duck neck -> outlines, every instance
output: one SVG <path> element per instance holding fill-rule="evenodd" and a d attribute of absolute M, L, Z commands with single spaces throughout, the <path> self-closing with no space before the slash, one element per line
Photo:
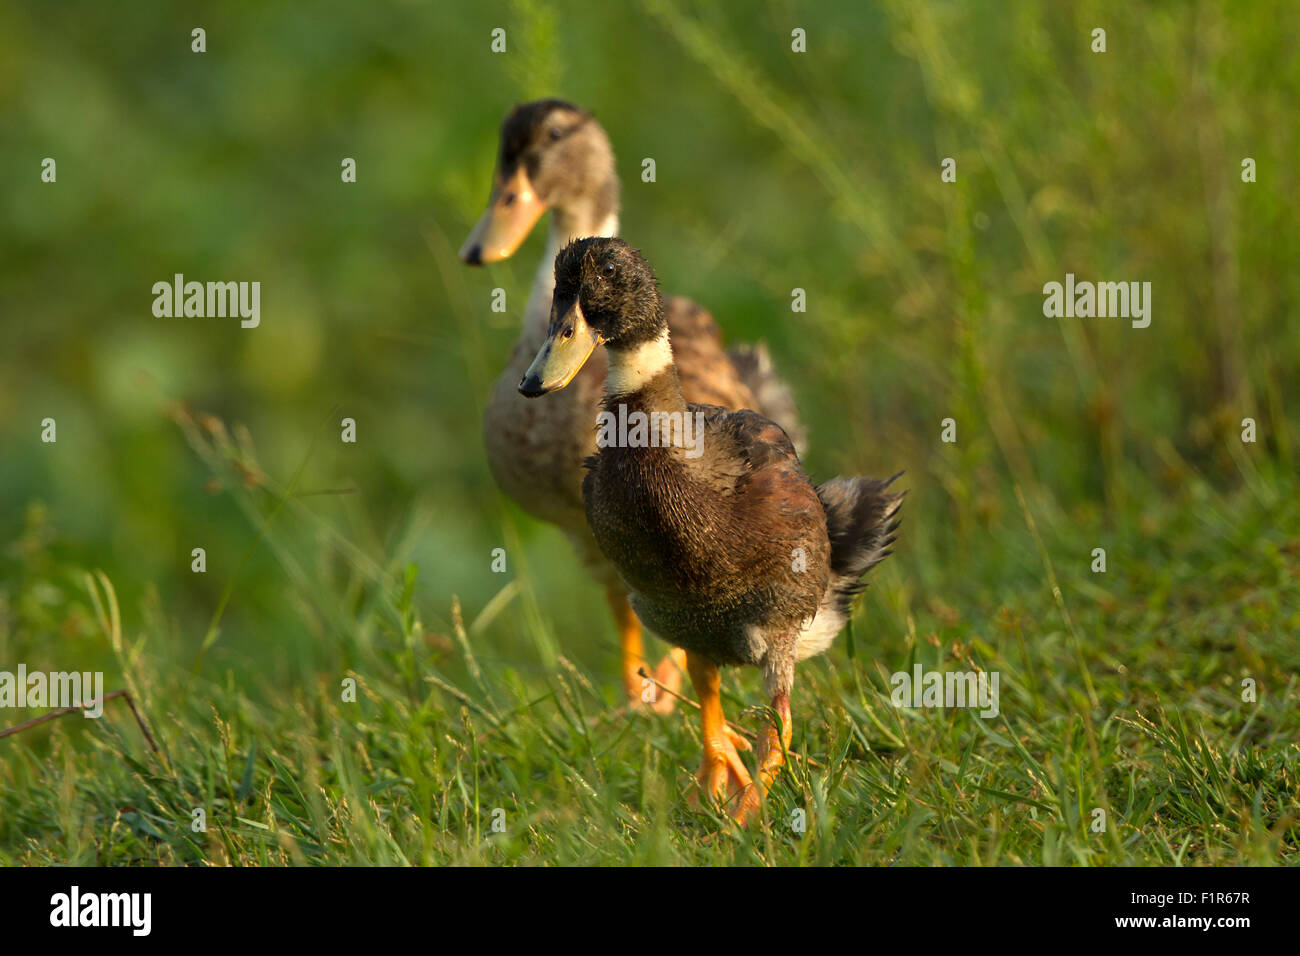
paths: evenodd
<path fill-rule="evenodd" d="M 609 367 L 602 410 L 597 423 L 597 444 L 601 455 L 677 462 L 688 467 L 690 460 L 700 458 L 704 450 L 704 412 L 688 407 L 682 393 L 666 328 L 655 340 L 630 349 L 607 348 Z"/>
<path fill-rule="evenodd" d="M 669 413 L 686 411 L 686 405 L 674 363 L 666 325 L 656 338 L 629 348 L 606 347 L 609 368 L 605 384 L 604 409 L 617 412 L 620 406 L 626 406 L 629 411 L 660 412 Z"/>
<path fill-rule="evenodd" d="M 523 340 L 535 350 L 544 340 L 548 329 L 554 286 L 554 264 L 557 254 L 573 239 L 591 237 L 612 237 L 618 235 L 619 219 L 617 206 L 603 215 L 597 210 L 587 205 L 574 208 L 555 208 L 551 214 L 546 247 L 536 273 L 525 313 L 522 335 Z"/>

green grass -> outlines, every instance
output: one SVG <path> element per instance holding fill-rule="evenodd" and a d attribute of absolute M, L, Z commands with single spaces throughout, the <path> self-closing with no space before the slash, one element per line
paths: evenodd
<path fill-rule="evenodd" d="M 57 633 L 84 657 L 111 649 L 113 678 L 132 689 L 162 747 L 152 754 L 120 700 L 93 725 L 74 715 L 8 739 L 0 773 L 0 858 L 9 863 L 492 864 L 1264 864 L 1300 860 L 1300 717 L 1297 710 L 1297 539 L 1276 531 L 1300 519 L 1294 484 L 1267 483 L 1267 504 L 1244 492 L 1224 498 L 1193 480 L 1176 499 L 1145 515 L 1140 536 L 1111 538 L 1107 574 L 1089 571 L 1087 523 L 1046 540 L 1037 572 L 985 586 L 1003 597 L 984 602 L 946 593 L 918 596 L 897 563 L 880 575 L 854 625 L 852 659 L 843 642 L 797 674 L 795 761 L 772 793 L 763 826 L 745 833 L 687 804 L 701 747 L 689 712 L 659 719 L 626 715 L 616 705 L 612 648 L 593 670 L 562 656 L 549 663 L 542 634 L 532 651 L 504 657 L 478 645 L 479 621 L 461 623 L 458 605 L 437 625 L 421 622 L 415 565 L 388 567 L 337 538 L 298 586 L 321 601 L 320 620 L 338 620 L 337 647 L 323 647 L 313 670 L 298 680 L 159 664 L 170 656 L 165 623 L 123 624 L 109 583 L 51 564 L 39 523 L 28 529 L 25 573 L 5 610 L 5 637 Z M 983 669 L 1000 673 L 1001 714 L 986 721 L 968 711 L 896 709 L 889 700 L 888 674 L 916 661 L 931 669 Z M 996 563 L 1006 551 L 1039 560 L 1032 534 L 1024 522 L 967 555 L 972 568 Z M 732 716 L 753 730 L 761 719 L 754 673 L 730 672 L 724 685 Z M 284 543 L 275 523 L 285 498 L 259 487 L 242 492 L 275 551 Z M 492 614 L 521 617 L 519 590 L 510 584 Z M 286 522 L 320 523 L 319 516 L 290 499 Z M 1242 702 L 1242 678 L 1257 681 L 1258 701 Z M 191 831 L 192 809 L 207 813 L 207 832 Z M 357 682 L 356 703 L 341 700 L 346 676 Z M 1092 829 L 1097 807 L 1107 812 L 1105 832 Z M 795 809 L 806 811 L 806 832 L 793 827 Z"/>
<path fill-rule="evenodd" d="M 188 53 L 189 21 L 163 5 L 74 2 L 59 10 L 10 5 L 0 17 L 0 170 L 8 184 L 0 273 L 0 669 L 104 670 L 107 690 L 129 688 L 162 748 L 151 752 L 121 699 L 97 722 L 69 715 L 0 740 L 0 861 L 8 863 L 433 863 L 1292 864 L 1300 859 L 1300 485 L 1296 464 L 1300 338 L 1300 236 L 1293 217 L 1300 72 L 1285 3 L 933 2 L 716 4 L 655 0 L 576 15 L 541 1 L 464 6 L 325 3 L 311 20 L 282 5 L 237 5 L 210 21 L 207 56 Z M 559 536 L 500 500 L 483 461 L 480 406 L 515 337 L 519 317 L 488 310 L 492 288 L 523 304 L 543 239 L 489 270 L 463 269 L 453 251 L 482 208 L 501 114 L 515 100 L 554 93 L 591 107 L 611 133 L 624 181 L 623 233 L 649 256 L 667 289 L 705 303 L 734 340 L 766 339 L 810 429 L 810 475 L 907 473 L 903 531 L 896 554 L 875 571 L 850 633 L 796 674 L 794 761 L 772 794 L 765 826 L 744 833 L 687 803 L 701 748 L 690 711 L 655 720 L 619 711 L 616 637 L 602 597 Z M 264 282 L 260 329 L 151 316 L 151 284 L 174 273 Z M 1153 325 L 1043 317 L 1041 287 L 1064 276 L 1153 282 Z M 927 669 L 997 671 L 1002 713 L 894 708 L 887 678 L 920 662 Z M 728 715 L 752 731 L 763 720 L 757 674 L 726 672 Z M 512 53 L 494 58 L 486 41 L 493 27 L 508 28 Z M 358 183 L 339 184 L 339 157 L 358 158 Z M 358 419 L 358 444 L 337 442 L 341 417 Z M 58 186 L 36 178 L 45 155 L 58 157 Z M 790 54 L 790 26 L 807 28 L 808 54 Z M 58 419 L 58 444 L 37 440 L 45 416 Z M 1108 29 L 1107 54 L 1087 49 L 1096 25 Z M 190 550 L 207 549 L 207 574 L 190 573 Z M 657 158 L 658 182 L 637 179 L 644 156 Z M 1258 161 L 1258 182 L 1240 182 L 1241 157 Z M 808 313 L 789 312 L 794 287 L 807 290 Z M 957 159 L 957 183 L 941 183 L 939 162 Z M 495 547 L 507 549 L 508 573 L 490 572 Z M 1258 443 L 1241 442 L 1245 417 L 1258 422 Z M 0 727 L 40 715 L 4 709 Z M 959 440 L 938 440 L 950 416 Z"/>

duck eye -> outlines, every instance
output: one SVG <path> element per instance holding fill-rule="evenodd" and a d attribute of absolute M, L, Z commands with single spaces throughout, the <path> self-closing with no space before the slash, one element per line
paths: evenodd
<path fill-rule="evenodd" d="M 608 276 L 612 276 L 615 272 L 616 268 L 614 262 L 607 262 L 604 266 L 604 273 Z"/>
<path fill-rule="evenodd" d="M 556 126 L 550 128 L 549 133 L 551 140 L 559 140 L 563 135 L 563 131 L 560 127 Z"/>
<path fill-rule="evenodd" d="M 564 329 L 561 335 L 562 340 L 568 340 L 572 338 L 574 334 L 573 326 L 569 326 Z"/>
<path fill-rule="evenodd" d="M 509 192 L 503 199 L 501 204 L 505 207 L 510 207 L 515 201 L 517 195 L 513 192 Z"/>

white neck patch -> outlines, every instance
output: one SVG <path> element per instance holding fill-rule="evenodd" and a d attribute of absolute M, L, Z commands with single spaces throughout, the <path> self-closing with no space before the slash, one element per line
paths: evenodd
<path fill-rule="evenodd" d="M 607 349 L 609 367 L 605 389 L 607 395 L 612 396 L 626 395 L 638 391 L 672 364 L 673 358 L 667 329 L 664 329 L 658 338 L 630 349 Z"/>

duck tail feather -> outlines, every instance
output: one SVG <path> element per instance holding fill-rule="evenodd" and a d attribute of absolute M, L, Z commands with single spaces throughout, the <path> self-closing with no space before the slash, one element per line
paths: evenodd
<path fill-rule="evenodd" d="M 884 480 L 861 477 L 832 479 L 817 487 L 817 493 L 824 506 L 831 549 L 831 593 L 840 610 L 847 614 L 853 599 L 865 589 L 864 575 L 892 552 L 891 546 L 896 540 L 901 521 L 899 513 L 906 492 L 892 493 L 886 490 L 903 472 Z"/>

